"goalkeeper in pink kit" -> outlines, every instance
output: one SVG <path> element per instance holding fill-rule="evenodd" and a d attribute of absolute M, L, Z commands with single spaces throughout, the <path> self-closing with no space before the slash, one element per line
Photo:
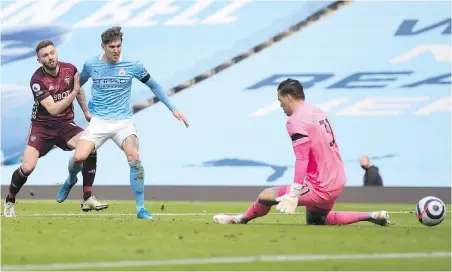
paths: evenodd
<path fill-rule="evenodd" d="M 285 113 L 289 118 L 286 124 L 287 130 L 291 140 L 296 159 L 294 183 L 286 186 L 269 188 L 260 193 L 257 199 L 244 214 L 232 216 L 219 214 L 214 216 L 214 222 L 221 224 L 244 224 L 256 218 L 264 216 L 270 211 L 273 205 L 277 205 L 276 209 L 283 213 L 294 213 L 297 206 L 306 206 L 306 224 L 315 225 L 342 225 L 365 221 L 383 226 L 388 225 L 388 211 L 372 212 L 331 211 L 335 203 L 346 183 L 345 170 L 336 140 L 328 116 L 321 109 L 305 101 L 305 97 L 302 85 L 298 80 L 288 79 L 278 85 L 278 99 Z"/>

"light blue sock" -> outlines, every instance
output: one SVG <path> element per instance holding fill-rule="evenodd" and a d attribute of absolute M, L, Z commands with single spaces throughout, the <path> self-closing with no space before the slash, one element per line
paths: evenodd
<path fill-rule="evenodd" d="M 144 169 L 140 161 L 132 161 L 134 162 L 129 162 L 130 170 L 130 183 L 131 187 L 135 194 L 137 212 L 142 208 L 144 208 Z"/>
<path fill-rule="evenodd" d="M 72 156 L 71 159 L 70 158 L 68 168 L 69 174 L 69 180 L 73 185 L 77 180 L 77 175 L 82 169 L 82 165 L 84 164 L 73 164 L 72 161 Z"/>

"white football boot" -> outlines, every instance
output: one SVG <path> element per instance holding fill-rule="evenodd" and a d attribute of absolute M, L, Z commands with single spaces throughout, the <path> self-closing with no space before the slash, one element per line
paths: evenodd
<path fill-rule="evenodd" d="M 108 204 L 103 202 L 98 201 L 95 197 L 96 196 L 90 196 L 86 201 L 84 200 L 81 201 L 81 209 L 85 212 L 87 212 L 93 210 L 100 211 L 98 210 L 103 210 L 108 208 Z"/>
<path fill-rule="evenodd" d="M 16 217 L 15 212 L 15 203 L 9 202 L 5 202 L 4 205 L 4 217 Z"/>
<path fill-rule="evenodd" d="M 369 213 L 369 214 L 372 219 L 372 220 L 369 221 L 372 222 L 378 225 L 382 226 L 386 226 L 390 224 L 389 219 L 389 215 L 387 211 L 380 211 L 378 212 L 373 212 Z"/>
<path fill-rule="evenodd" d="M 213 217 L 214 222 L 220 224 L 246 224 L 246 222 L 242 220 L 241 215 L 237 215 L 233 216 L 234 215 L 228 215 L 218 214 Z"/>

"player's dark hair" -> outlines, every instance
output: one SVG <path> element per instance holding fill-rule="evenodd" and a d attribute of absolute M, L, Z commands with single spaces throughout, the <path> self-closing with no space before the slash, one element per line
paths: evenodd
<path fill-rule="evenodd" d="M 46 47 L 51 45 L 54 46 L 54 43 L 50 40 L 41 40 L 37 45 L 35 50 L 37 55 L 39 51 L 40 50 Z"/>
<path fill-rule="evenodd" d="M 278 87 L 278 92 L 283 95 L 290 95 L 298 99 L 305 99 L 305 96 L 302 84 L 297 80 L 296 80 L 289 78 L 280 83 Z"/>
<path fill-rule="evenodd" d="M 121 27 L 117 26 L 118 27 L 113 27 L 108 29 L 101 34 L 102 43 L 104 44 L 108 44 L 116 40 L 120 40 L 122 42 L 123 33 L 121 31 Z"/>

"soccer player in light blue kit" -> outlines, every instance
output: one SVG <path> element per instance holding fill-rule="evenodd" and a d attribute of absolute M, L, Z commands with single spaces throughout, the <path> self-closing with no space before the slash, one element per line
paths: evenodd
<path fill-rule="evenodd" d="M 104 53 L 86 62 L 80 75 L 80 86 L 84 85 L 91 76 L 93 81 L 92 88 L 92 98 L 88 106 L 92 116 L 91 121 L 78 142 L 75 153 L 69 162 L 69 176 L 58 192 L 57 201 L 61 204 L 67 197 L 71 189 L 77 182 L 77 175 L 80 171 L 83 163 L 92 152 L 96 150 L 109 139 L 113 140 L 126 154 L 130 168 L 130 185 L 135 194 L 138 219 L 152 219 L 152 215 L 144 208 L 144 170 L 139 157 L 137 133 L 134 122 L 131 118 L 132 114 L 131 107 L 131 89 L 133 77 L 138 79 L 152 90 L 159 100 L 165 104 L 177 119 L 182 120 L 187 128 L 189 125 L 183 114 L 176 109 L 170 102 L 168 97 L 159 84 L 151 77 L 142 64 L 136 61 L 125 60 L 121 54 L 122 34 L 120 27 L 114 27 L 105 31 L 101 36 Z"/>

